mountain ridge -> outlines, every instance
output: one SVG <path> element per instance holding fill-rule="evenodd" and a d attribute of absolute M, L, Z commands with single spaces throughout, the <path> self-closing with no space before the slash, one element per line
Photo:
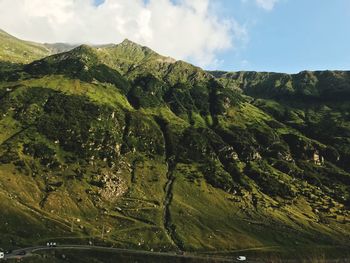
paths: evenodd
<path fill-rule="evenodd" d="M 226 87 L 230 86 L 231 88 L 241 90 L 248 95 L 255 96 L 263 96 L 273 98 L 273 96 L 300 96 L 312 98 L 329 98 L 333 96 L 335 98 L 347 98 L 350 91 L 350 71 L 328 71 L 303 71 L 294 74 L 267 72 L 256 72 L 252 71 L 234 72 L 212 72 Z"/>

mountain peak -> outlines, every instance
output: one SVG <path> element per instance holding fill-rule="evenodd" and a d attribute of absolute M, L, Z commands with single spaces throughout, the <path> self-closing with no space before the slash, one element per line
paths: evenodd
<path fill-rule="evenodd" d="M 133 45 L 136 46 L 134 45 L 138 46 L 142 46 L 138 44 L 137 43 L 130 40 L 126 38 L 119 44 L 124 45 Z"/>
<path fill-rule="evenodd" d="M 122 48 L 124 51 L 125 52 L 127 50 L 133 52 L 141 53 L 145 56 L 152 54 L 156 54 L 156 52 L 149 48 L 145 46 L 143 46 L 126 38 L 121 43 L 116 45 L 116 47 Z"/>
<path fill-rule="evenodd" d="M 112 46 L 108 46 L 104 48 L 101 48 L 97 51 L 107 54 L 105 55 L 109 57 L 109 59 L 122 60 L 123 60 L 125 64 L 127 62 L 128 63 L 137 64 L 144 59 L 154 55 L 159 56 L 158 54 L 149 48 L 141 45 L 132 41 L 128 39 L 124 39 L 121 43 Z"/>
<path fill-rule="evenodd" d="M 98 60 L 98 56 L 95 49 L 88 45 L 84 44 L 62 53 L 59 53 L 47 58 L 44 58 L 44 60 L 48 59 L 52 61 L 61 61 L 69 59 L 77 59 L 84 63 L 92 64 L 97 62 Z"/>
<path fill-rule="evenodd" d="M 72 48 L 72 51 L 86 53 L 92 53 L 90 52 L 94 53 L 94 48 L 88 45 L 84 44 L 80 45 L 79 46 L 74 48 L 73 50 Z"/>

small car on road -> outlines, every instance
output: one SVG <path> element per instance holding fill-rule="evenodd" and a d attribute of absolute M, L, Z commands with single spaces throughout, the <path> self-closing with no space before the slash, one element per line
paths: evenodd
<path fill-rule="evenodd" d="M 239 261 L 246 261 L 247 257 L 246 259 L 246 256 L 238 256 L 236 259 Z"/>

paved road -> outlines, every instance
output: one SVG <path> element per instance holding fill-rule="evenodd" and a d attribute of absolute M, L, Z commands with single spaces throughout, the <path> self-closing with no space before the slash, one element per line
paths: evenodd
<path fill-rule="evenodd" d="M 6 254 L 4 259 L 18 259 L 33 256 L 33 253 L 40 251 L 49 250 L 53 250 L 57 249 L 62 250 L 66 249 L 69 250 L 92 250 L 109 251 L 117 253 L 137 254 L 146 255 L 159 256 L 178 257 L 191 259 L 206 260 L 210 259 L 214 260 L 218 260 L 222 262 L 239 262 L 235 260 L 222 257 L 212 256 L 202 256 L 198 255 L 190 254 L 179 255 L 174 252 L 154 252 L 138 250 L 126 249 L 106 247 L 95 246 L 75 245 L 60 245 L 56 247 L 38 246 L 25 248 L 13 250 L 11 254 Z M 24 251 L 26 255 L 21 255 L 19 254 Z M 248 261 L 251 262 L 257 262 L 255 261 Z"/>
<path fill-rule="evenodd" d="M 15 250 L 10 254 L 5 255 L 5 259 L 18 259 L 33 256 L 33 252 L 34 253 L 38 251 L 51 250 L 59 249 L 60 250 L 75 250 L 91 250 L 108 251 L 118 253 L 122 253 L 138 255 L 166 256 L 171 257 L 178 257 L 191 259 L 204 260 L 212 260 L 216 262 L 242 262 L 232 258 L 230 259 L 226 257 L 212 256 L 207 256 L 192 254 L 187 253 L 183 255 L 179 255 L 174 252 L 154 252 L 138 250 L 126 249 L 106 247 L 95 246 L 75 245 L 60 245 L 56 247 L 37 246 L 20 249 Z M 325 262 L 342 263 L 340 262 L 350 263 L 350 259 L 330 259 Z M 249 258 L 244 262 L 255 263 L 260 263 L 265 261 L 257 259 Z M 294 263 L 299 263 L 301 260 L 283 260 L 283 262 Z M 18 255 L 21 251 L 25 251 L 26 255 Z M 243 250 L 241 254 L 244 254 Z"/>

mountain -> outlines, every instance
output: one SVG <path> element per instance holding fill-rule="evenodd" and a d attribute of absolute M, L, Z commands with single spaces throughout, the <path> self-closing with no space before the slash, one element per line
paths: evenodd
<path fill-rule="evenodd" d="M 42 58 L 51 54 L 51 51 L 43 45 L 32 42 L 20 40 L 10 35 L 4 31 L 0 29 L 0 61 L 4 62 L 19 63 L 28 63 L 34 60 Z"/>
<path fill-rule="evenodd" d="M 331 250 L 348 244 L 350 232 L 350 126 L 348 94 L 349 72 L 302 72 L 296 75 L 248 72 L 207 72 L 190 64 L 160 55 L 148 48 L 126 40 L 119 44 L 94 47 L 83 45 L 62 53 L 50 55 L 28 63 L 22 67 L 8 70 L 0 76 L 0 207 L 0 248 L 31 246 L 53 240 L 62 243 L 86 243 L 91 239 L 96 244 L 112 245 L 120 247 L 161 251 L 227 252 L 239 249 L 254 249 L 264 252 L 275 251 L 308 253 L 313 249 Z"/>
<path fill-rule="evenodd" d="M 297 74 L 290 74 L 267 72 L 215 72 L 208 72 L 212 74 L 227 88 L 242 90 L 246 94 L 250 96 L 256 97 L 276 99 L 289 98 L 293 97 L 294 98 L 314 100 L 348 100 L 350 93 L 350 71 L 303 71 Z"/>
<path fill-rule="evenodd" d="M 328 146 L 334 148 L 333 153 L 337 152 L 336 156 L 328 157 L 333 160 L 337 166 L 339 166 L 349 172 L 348 165 L 350 158 L 350 150 L 348 139 L 350 134 L 349 123 L 350 76 L 350 71 L 318 71 L 314 72 L 304 71 L 297 74 L 293 74 L 246 72 L 235 72 L 231 73 L 215 72 L 212 73 L 226 88 L 239 91 L 244 94 L 254 98 L 253 104 L 271 115 L 277 120 L 286 124 L 297 130 L 308 137 Z"/>

